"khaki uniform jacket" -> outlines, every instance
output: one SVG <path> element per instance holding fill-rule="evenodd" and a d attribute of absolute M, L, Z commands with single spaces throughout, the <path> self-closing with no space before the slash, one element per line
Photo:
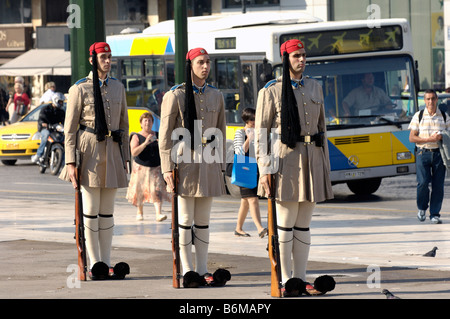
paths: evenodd
<path fill-rule="evenodd" d="M 325 132 L 323 147 L 317 147 L 314 143 L 308 144 L 297 142 L 295 149 L 290 149 L 278 139 L 275 143 L 274 152 L 271 156 L 279 157 L 279 165 L 275 175 L 275 199 L 279 201 L 295 201 L 300 202 L 304 201 L 319 202 L 333 198 L 332 186 L 330 180 L 330 167 L 327 141 L 322 88 L 318 82 L 304 76 L 303 80 L 304 84 L 293 87 L 298 107 L 302 136 L 314 135 L 320 132 Z M 260 173 L 264 175 L 264 168 L 272 164 L 270 156 L 271 148 L 268 140 L 272 128 L 275 128 L 277 135 L 281 134 L 281 105 L 282 83 L 281 78 L 269 82 L 258 94 L 255 123 L 256 137 L 256 155 Z M 259 184 L 258 195 L 266 196 L 263 187 Z M 262 131 L 268 132 L 265 139 Z"/>
<path fill-rule="evenodd" d="M 129 159 L 129 129 L 126 97 L 123 85 L 116 79 L 109 77 L 102 83 L 100 89 L 102 94 L 107 125 L 109 130 L 113 131 L 123 129 L 122 148 L 123 159 L 119 147 L 119 143 L 113 141 L 111 137 L 106 137 L 105 141 L 97 142 L 95 134 L 82 130 L 78 130 L 79 123 L 93 129 L 95 125 L 95 115 L 92 71 L 89 76 L 76 82 L 69 90 L 65 122 L 64 126 L 65 132 L 65 163 L 76 163 L 76 150 L 80 150 L 81 158 L 81 185 L 91 187 L 114 188 L 123 188 L 128 186 L 126 163 Z M 60 175 L 61 180 L 71 181 L 70 180 L 65 166 Z"/>
<path fill-rule="evenodd" d="M 224 99 L 222 93 L 217 89 L 211 86 L 207 85 L 203 93 L 194 93 L 197 115 L 197 119 L 202 121 L 202 136 L 206 136 L 205 131 L 211 128 L 215 128 L 219 129 L 222 136 L 215 139 L 211 144 L 202 145 L 202 163 L 194 162 L 193 157 L 194 156 L 190 146 L 179 141 L 172 141 L 172 132 L 178 128 L 184 128 L 185 92 L 185 83 L 174 87 L 164 95 L 161 110 L 161 121 L 159 133 L 159 146 L 161 161 L 161 169 L 163 173 L 170 172 L 175 166 L 172 156 L 172 148 L 178 149 L 174 153 L 183 156 L 182 151 L 186 150 L 191 153 L 189 156 L 190 160 L 178 163 L 179 180 L 178 187 L 178 191 L 179 195 L 192 197 L 203 197 L 220 196 L 226 194 L 224 183 L 223 171 L 225 170 L 225 164 L 224 157 L 226 146 L 225 139 L 226 125 L 225 118 Z M 205 159 L 211 154 L 222 158 L 207 162 Z M 210 150 L 214 143 L 216 149 L 221 149 L 223 154 Z"/>

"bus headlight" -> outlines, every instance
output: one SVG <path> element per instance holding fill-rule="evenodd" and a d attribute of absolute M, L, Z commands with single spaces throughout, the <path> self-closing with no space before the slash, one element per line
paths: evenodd
<path fill-rule="evenodd" d="M 407 151 L 409 152 L 401 152 L 397 153 L 397 160 L 408 160 L 412 158 L 412 156 L 411 152 Z"/>

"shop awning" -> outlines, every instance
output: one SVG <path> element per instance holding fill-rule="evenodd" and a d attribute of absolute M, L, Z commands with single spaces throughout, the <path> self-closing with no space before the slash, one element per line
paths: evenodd
<path fill-rule="evenodd" d="M 0 76 L 23 76 L 46 75 L 56 75 L 60 76 L 71 75 L 71 59 L 70 52 L 62 49 L 31 49 L 25 53 L 6 63 L 0 67 Z"/>

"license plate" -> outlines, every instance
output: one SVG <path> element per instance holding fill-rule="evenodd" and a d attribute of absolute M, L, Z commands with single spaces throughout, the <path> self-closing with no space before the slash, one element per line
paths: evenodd
<path fill-rule="evenodd" d="M 364 177 L 365 176 L 365 172 L 363 171 L 356 171 L 354 172 L 346 172 L 344 175 L 344 177 L 348 179 Z"/>
<path fill-rule="evenodd" d="M 19 144 L 17 143 L 7 143 L 6 145 L 6 149 L 17 149 L 19 148 Z"/>

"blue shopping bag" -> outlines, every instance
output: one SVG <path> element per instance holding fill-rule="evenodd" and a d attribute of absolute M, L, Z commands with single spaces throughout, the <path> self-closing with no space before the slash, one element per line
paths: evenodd
<path fill-rule="evenodd" d="M 247 188 L 251 189 L 257 187 L 257 166 L 256 159 L 252 157 L 247 157 L 249 156 L 234 154 L 234 160 L 231 179 L 231 183 L 238 186 Z"/>

